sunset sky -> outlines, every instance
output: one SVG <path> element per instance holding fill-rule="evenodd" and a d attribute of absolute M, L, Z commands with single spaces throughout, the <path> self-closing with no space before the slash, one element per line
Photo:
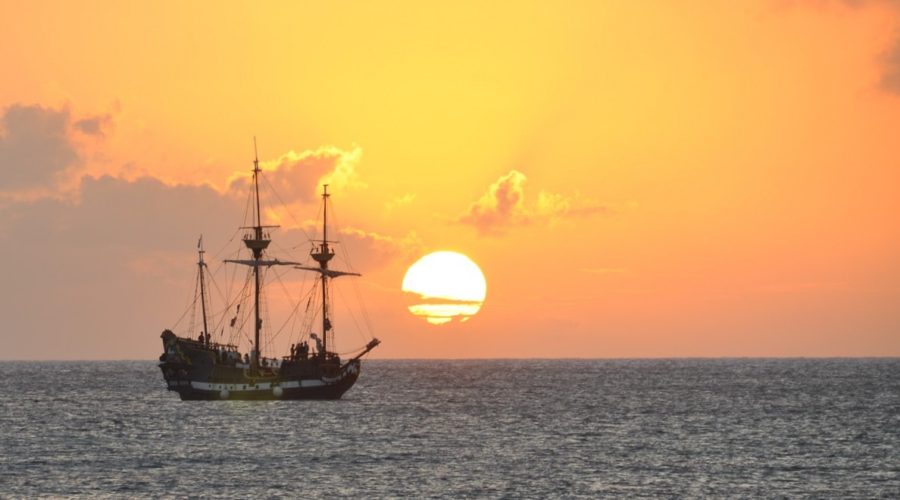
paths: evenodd
<path fill-rule="evenodd" d="M 283 249 L 305 244 L 298 229 L 316 220 L 318 185 L 330 182 L 339 231 L 351 256 L 375 335 L 383 341 L 374 358 L 785 356 L 900 356 L 900 3 L 887 1 L 289 2 L 0 2 L 0 236 L 6 285 L 0 293 L 2 359 L 155 359 L 161 351 L 159 333 L 179 319 L 193 290 L 197 239 L 201 232 L 212 257 L 241 224 L 255 135 L 267 178 L 290 208 L 266 213 Z M 411 315 L 400 283 L 408 267 L 427 252 L 457 250 L 478 263 L 487 279 L 487 297 L 480 312 L 468 321 L 435 326 Z"/>

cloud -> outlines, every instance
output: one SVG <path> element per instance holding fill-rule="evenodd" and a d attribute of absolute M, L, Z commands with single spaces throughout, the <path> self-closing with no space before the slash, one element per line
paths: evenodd
<path fill-rule="evenodd" d="M 417 194 L 411 193 L 405 193 L 404 195 L 393 198 L 386 203 L 385 204 L 385 211 L 389 213 L 393 212 L 395 209 L 403 207 L 408 206 L 415 200 Z"/>
<path fill-rule="evenodd" d="M 881 74 L 878 85 L 883 91 L 900 96 L 900 30 L 894 36 L 890 45 L 886 47 L 879 57 L 878 62 L 881 66 Z M 884 6 L 892 10 L 895 18 L 900 14 L 900 0 L 839 0 L 835 1 L 822 0 L 815 2 L 781 1 L 780 5 L 785 7 L 814 8 L 830 8 L 836 5 L 845 7 L 851 10 L 861 10 L 873 7 L 877 8 Z"/>
<path fill-rule="evenodd" d="M 113 119 L 112 115 L 107 113 L 75 121 L 73 124 L 74 128 L 84 134 L 94 136 L 105 137 L 109 130 L 113 124 Z"/>
<path fill-rule="evenodd" d="M 170 185 L 151 177 L 127 180 L 110 176 L 83 177 L 77 185 L 77 195 L 65 199 L 46 197 L 25 201 L 19 200 L 0 206 L 0 245 L 7 249 L 4 257 L 9 264 L 4 279 L 16 285 L 0 293 L 0 315 L 7 319 L 0 337 L 7 349 L 0 358 L 91 358 L 115 356 L 142 359 L 157 353 L 159 332 L 176 320 L 189 300 L 195 268 L 195 242 L 203 232 L 211 270 L 222 280 L 226 274 L 236 272 L 233 266 L 220 265 L 222 259 L 232 257 L 240 244 L 239 230 L 246 198 L 205 185 Z M 412 252 L 421 245 L 414 233 L 395 238 L 353 226 L 342 229 L 336 265 L 351 260 L 356 272 L 367 273 L 394 258 Z M 272 255 L 285 260 L 305 260 L 308 249 L 305 236 L 300 229 L 287 229 L 278 233 L 271 249 Z M 311 177 L 305 191 L 312 191 L 317 179 Z"/>
<path fill-rule="evenodd" d="M 522 172 L 512 170 L 490 185 L 486 193 L 470 206 L 466 213 L 457 220 L 462 223 L 472 225 L 484 234 L 495 233 L 507 227 L 525 225 L 536 223 L 550 223 L 565 217 L 585 216 L 610 210 L 593 199 L 584 197 L 579 193 L 569 196 L 543 191 L 539 192 L 535 203 L 529 205 L 526 201 L 525 186 L 527 178 Z"/>
<path fill-rule="evenodd" d="M 900 30 L 895 35 L 891 45 L 885 49 L 881 56 L 880 61 L 882 66 L 879 84 L 880 88 L 885 91 L 896 95 L 900 95 Z M 900 0 L 844 0 L 840 3 L 852 9 L 862 9 L 874 6 L 886 5 L 893 10 L 895 15 L 900 14 Z"/>
<path fill-rule="evenodd" d="M 149 175 L 128 179 L 106 175 L 85 175 L 96 149 L 101 151 L 113 125 L 113 114 L 73 116 L 67 108 L 14 105 L 2 111 L 0 121 L 0 243 L 6 250 L 6 281 L 16 285 L 0 293 L 0 315 L 7 320 L 0 337 L 7 349 L 0 358 L 99 358 L 111 356 L 145 359 L 159 349 L 157 333 L 177 319 L 190 295 L 196 264 L 195 243 L 203 232 L 211 271 L 236 272 L 234 266 L 220 264 L 241 246 L 239 226 L 245 213 L 246 189 L 238 196 L 235 190 L 249 188 L 247 175 L 235 177 L 225 192 L 208 185 L 172 185 Z M 301 153 L 290 152 L 262 165 L 269 183 L 298 214 L 308 215 L 312 208 L 296 206 L 314 200 L 322 183 L 330 183 L 333 193 L 364 187 L 356 171 L 362 150 L 324 147 Z M 398 238 L 356 228 L 341 231 L 343 245 L 358 272 L 367 273 L 418 244 L 414 233 Z M 282 259 L 303 260 L 309 250 L 302 230 L 286 228 L 278 233 L 270 253 Z"/>
<path fill-rule="evenodd" d="M 110 177 L 82 178 L 78 199 L 46 198 L 0 206 L 0 243 L 6 250 L 6 279 L 15 285 L 0 293 L 0 314 L 8 320 L 0 336 L 6 348 L 3 358 L 92 358 L 118 351 L 125 357 L 146 358 L 155 346 L 154 330 L 160 329 L 181 312 L 193 270 L 193 245 L 202 231 L 217 234 L 209 240 L 218 248 L 234 231 L 233 220 L 242 214 L 239 204 L 206 186 L 169 186 L 149 177 L 132 182 Z M 162 267 L 163 262 L 181 262 L 180 267 Z"/>
<path fill-rule="evenodd" d="M 287 204 L 298 202 L 310 202 L 318 197 L 323 184 L 328 184 L 330 192 L 340 192 L 349 189 L 366 187 L 356 172 L 356 167 L 360 160 L 362 152 L 359 146 L 347 151 L 333 146 L 324 146 L 317 149 L 298 153 L 290 151 L 271 161 L 261 162 L 265 180 Z M 230 183 L 230 187 L 233 191 L 244 193 L 252 181 L 250 175 L 242 172 L 234 175 Z"/>
<path fill-rule="evenodd" d="M 5 201 L 29 199 L 34 200 L 42 197 L 71 195 L 78 187 L 79 177 L 86 164 L 95 161 L 102 161 L 103 155 L 96 155 L 97 149 L 113 127 L 114 117 L 112 113 L 99 114 L 79 119 L 74 119 L 67 106 L 57 109 L 35 105 L 14 104 L 5 109 L 0 117 L 0 199 Z"/>
<path fill-rule="evenodd" d="M 528 218 L 524 207 L 524 185 L 527 177 L 520 172 L 513 170 L 500 178 L 490 186 L 487 192 L 477 201 L 471 205 L 466 214 L 459 218 L 460 222 L 476 226 L 480 231 L 487 232 L 498 226 L 516 224 L 525 222 Z"/>
<path fill-rule="evenodd" d="M 886 51 L 883 57 L 883 71 L 880 82 L 882 89 L 894 94 L 900 95 L 900 36 L 894 42 L 893 47 Z"/>
<path fill-rule="evenodd" d="M 566 196 L 558 194 L 541 191 L 538 196 L 536 211 L 536 216 L 551 218 L 558 218 L 574 216 L 587 216 L 600 213 L 606 213 L 611 212 L 609 208 L 601 204 L 596 200 L 585 197 L 577 192 L 571 196 Z"/>
<path fill-rule="evenodd" d="M 68 134 L 70 117 L 67 109 L 56 110 L 39 106 L 27 106 L 15 104 L 6 109 L 0 121 L 3 129 L 0 142 L 0 191 L 10 191 L 53 186 L 62 173 L 79 163 L 79 155 L 76 147 L 70 139 Z"/>
<path fill-rule="evenodd" d="M 73 229 L 77 228 L 78 234 L 72 234 L 73 238 L 86 238 L 104 245 L 116 245 L 131 246 L 139 244 L 141 250 L 165 250 L 176 251 L 182 249 L 202 232 L 223 236 L 232 234 L 242 215 L 243 206 L 231 198 L 222 195 L 209 186 L 199 185 L 168 185 L 152 177 L 145 177 L 132 181 L 128 181 L 108 176 L 97 178 L 86 177 L 82 179 L 80 190 L 80 203 L 68 205 L 66 219 Z"/>
<path fill-rule="evenodd" d="M 352 259 L 347 263 L 361 269 L 378 267 L 395 258 L 403 258 L 407 259 L 422 252 L 424 245 L 417 233 L 411 231 L 402 237 L 395 237 L 354 227 L 344 227 L 339 230 L 340 238 L 342 247 L 338 250 L 338 258 L 345 261 Z"/>

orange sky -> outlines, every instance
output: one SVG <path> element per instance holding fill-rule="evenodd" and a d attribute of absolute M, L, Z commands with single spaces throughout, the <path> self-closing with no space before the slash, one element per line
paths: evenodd
<path fill-rule="evenodd" d="M 201 231 L 211 248 L 220 248 L 240 222 L 242 203 L 235 181 L 252 166 L 252 137 L 297 220 L 278 212 L 285 239 L 297 235 L 290 228 L 316 218 L 315 186 L 330 178 L 338 218 L 363 279 L 358 283 L 381 345 L 372 355 L 379 358 L 765 356 L 900 356 L 900 6 L 890 1 L 750 2 L 447 2 L 283 2 L 255 6 L 234 2 L 0 2 L 0 231 L 8 284 L 0 296 L 4 359 L 153 359 L 159 354 L 159 332 L 177 320 L 192 290 L 194 246 Z M 435 327 L 409 315 L 400 286 L 405 270 L 424 252 L 445 249 L 464 252 L 480 265 L 488 281 L 487 301 L 471 321 Z"/>

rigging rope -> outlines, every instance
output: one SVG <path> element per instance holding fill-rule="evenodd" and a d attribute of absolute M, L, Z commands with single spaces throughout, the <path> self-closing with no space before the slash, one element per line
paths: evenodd
<path fill-rule="evenodd" d="M 370 338 L 374 338 L 374 329 L 368 314 L 368 312 L 361 294 L 359 291 L 356 280 L 351 280 L 352 285 L 357 299 L 360 305 L 360 310 L 367 329 L 367 332 Z M 340 258 L 345 261 L 349 271 L 356 272 L 351 262 L 349 253 L 344 246 L 339 246 Z M 340 223 L 332 203 L 331 209 L 335 230 L 339 234 Z"/>
<path fill-rule="evenodd" d="M 287 204 L 283 200 L 273 186 L 264 175 L 260 175 L 268 189 L 274 194 L 276 198 L 279 202 L 284 210 L 295 224 L 296 228 L 300 230 L 308 240 L 310 239 L 308 233 L 304 230 L 302 226 L 296 219 L 293 214 L 288 208 Z"/>
<path fill-rule="evenodd" d="M 363 336 L 363 331 L 358 322 L 353 312 L 352 308 L 346 307 L 347 310 L 356 328 L 357 333 L 365 345 L 366 340 Z M 341 290 L 337 290 L 345 304 L 347 302 Z"/>
<path fill-rule="evenodd" d="M 238 289 L 238 265 L 230 269 L 223 260 L 241 260 L 241 256 L 249 250 L 242 247 L 230 254 L 234 259 L 222 259 L 223 254 L 228 256 L 227 250 L 242 233 L 242 229 L 238 228 L 233 232 L 228 240 L 209 260 L 218 263 L 213 271 L 206 274 L 224 308 L 213 310 L 210 291 L 205 291 L 210 300 L 208 318 L 212 318 L 210 335 L 216 333 L 221 340 L 233 346 L 242 337 L 252 346 L 254 341 L 252 337 L 253 329 L 246 328 L 253 320 L 253 268 L 248 269 L 242 284 Z M 261 331 L 261 350 L 271 354 L 277 339 L 287 330 L 290 340 L 308 339 L 317 321 L 321 323 L 321 294 L 315 292 L 321 290 L 320 276 L 316 276 L 308 290 L 306 273 L 299 284 L 300 295 L 293 297 L 283 278 L 289 272 L 267 267 L 261 270 L 260 282 L 268 281 L 270 269 L 274 274 L 274 280 L 278 282 L 288 303 L 293 305 L 289 314 L 277 330 L 271 329 L 271 310 L 267 303 L 268 295 L 262 286 L 260 290 L 259 317 L 263 319 L 265 328 Z M 276 198 L 294 225 L 310 243 L 315 241 L 290 210 L 272 183 L 259 172 L 266 190 Z M 192 300 L 172 329 L 179 327 L 190 312 L 189 332 L 196 326 L 200 276 L 199 266 Z M 243 226 L 255 225 L 255 207 L 253 192 L 248 190 L 243 216 Z M 346 308 L 357 331 L 365 340 L 360 322 L 347 300 L 343 291 L 338 289 L 338 296 L 342 301 L 341 313 Z M 329 209 L 335 236 L 340 234 L 338 219 L 332 205 L 326 208 L 327 198 L 317 213 L 314 229 L 318 227 L 325 209 Z M 361 310 L 361 317 L 367 333 L 371 336 L 373 329 L 357 285 L 354 279 L 353 288 Z M 322 332 L 322 337 L 328 336 L 328 344 L 332 352 L 338 352 L 335 328 Z M 339 260 L 344 262 L 350 272 L 355 272 L 347 250 L 338 244 Z M 280 254 L 292 255 L 300 245 L 286 249 L 274 241 L 273 248 Z M 327 298 L 330 304 L 334 304 L 335 288 L 333 279 Z M 312 267 L 311 258 L 308 254 L 302 259 L 294 259 Z M 338 314 L 338 307 L 333 306 L 330 312 L 332 320 Z M 225 290 L 218 284 L 223 272 L 226 283 Z M 298 313 L 304 299 L 307 306 L 303 314 Z"/>
<path fill-rule="evenodd" d="M 192 295 L 193 299 L 189 301 L 189 304 L 182 314 L 172 327 L 172 330 L 176 330 L 182 321 L 189 312 L 194 313 L 196 306 L 196 288 L 198 281 L 195 281 L 195 287 L 194 291 Z"/>

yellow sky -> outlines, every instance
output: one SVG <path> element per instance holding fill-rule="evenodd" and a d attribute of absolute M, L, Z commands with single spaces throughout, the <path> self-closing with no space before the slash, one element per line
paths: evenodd
<path fill-rule="evenodd" d="M 624 2 L 268 2 L 260 6 L 234 2 L 0 2 L 0 108 L 4 117 L 0 138 L 0 228 L 7 259 L 19 262 L 0 301 L 0 314 L 16 319 L 2 332 L 7 358 L 147 358 L 158 350 L 158 332 L 176 318 L 191 287 L 190 265 L 195 237 L 238 225 L 230 219 L 204 223 L 234 206 L 230 182 L 250 167 L 254 134 L 265 164 L 318 152 L 347 167 L 333 199 L 341 225 L 357 231 L 365 277 L 360 283 L 381 345 L 377 357 L 900 356 L 900 146 L 900 8 L 888 1 Z M 405 270 L 426 251 L 461 251 L 478 263 L 487 277 L 488 295 L 480 313 L 468 322 L 435 327 L 409 315 L 400 285 Z M 286 186 L 298 186 L 290 201 L 300 222 L 316 218 L 312 199 L 319 175 L 280 171 Z"/>

